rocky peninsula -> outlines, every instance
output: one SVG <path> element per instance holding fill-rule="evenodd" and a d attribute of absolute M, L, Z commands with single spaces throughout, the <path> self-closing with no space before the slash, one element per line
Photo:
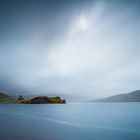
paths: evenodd
<path fill-rule="evenodd" d="M 61 98 L 58 96 L 55 97 L 41 96 L 34 97 L 30 99 L 26 99 L 22 96 L 20 95 L 18 98 L 14 97 L 15 98 L 8 96 L 8 95 L 4 93 L 0 93 L 0 103 L 5 104 L 65 104 L 66 102 L 66 100 Z"/>

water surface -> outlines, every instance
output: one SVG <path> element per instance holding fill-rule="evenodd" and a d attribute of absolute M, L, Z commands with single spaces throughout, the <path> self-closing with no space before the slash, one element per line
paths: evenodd
<path fill-rule="evenodd" d="M 77 104 L 71 103 L 67 104 L 63 104 L 43 105 L 0 105 L 0 140 L 126 140 L 140 140 L 140 103 L 79 103 Z"/>

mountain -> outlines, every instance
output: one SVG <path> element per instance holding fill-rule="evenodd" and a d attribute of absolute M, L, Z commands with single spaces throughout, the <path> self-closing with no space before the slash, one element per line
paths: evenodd
<path fill-rule="evenodd" d="M 113 96 L 108 97 L 106 98 L 89 101 L 92 102 L 140 102 L 140 90 L 138 90 L 125 94 L 121 94 Z"/>

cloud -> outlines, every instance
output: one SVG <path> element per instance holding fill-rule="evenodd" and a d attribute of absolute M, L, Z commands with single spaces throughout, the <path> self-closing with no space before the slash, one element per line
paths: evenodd
<path fill-rule="evenodd" d="M 6 80 L 7 82 L 7 88 L 12 87 L 16 89 L 23 89 L 41 92 L 41 91 L 50 92 L 57 92 L 61 93 L 82 95 L 88 97 L 93 96 L 94 98 L 103 97 L 121 92 L 128 92 L 139 88 L 140 79 L 139 74 L 140 65 L 139 67 L 139 46 L 140 42 L 139 39 L 140 31 L 138 30 L 140 21 L 137 11 L 134 6 L 127 5 L 119 6 L 122 4 L 110 3 L 106 3 L 102 1 L 87 6 L 83 5 L 75 11 L 74 8 L 66 10 L 65 8 L 65 15 L 61 12 L 48 21 L 52 24 L 47 24 L 48 18 L 45 19 L 43 25 L 40 21 L 40 25 L 31 26 L 26 24 L 22 35 L 18 37 L 16 36 L 11 39 L 8 35 L 4 40 L 3 47 L 0 48 L 0 68 L 1 66 L 0 74 L 5 79 L 4 86 L 1 83 L 1 89 L 6 86 Z M 8 81 L 12 81 L 9 87 Z M 60 18 L 62 22 L 64 26 L 61 25 Z"/>

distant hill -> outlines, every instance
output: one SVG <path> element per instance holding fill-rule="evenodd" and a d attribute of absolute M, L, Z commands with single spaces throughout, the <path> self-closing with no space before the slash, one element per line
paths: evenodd
<path fill-rule="evenodd" d="M 121 94 L 113 96 L 108 97 L 103 99 L 92 100 L 89 102 L 140 102 L 140 90 L 138 90 L 125 94 Z"/>
<path fill-rule="evenodd" d="M 1 93 L 0 91 L 0 100 L 8 98 L 11 98 L 9 96 L 4 93 Z"/>
<path fill-rule="evenodd" d="M 14 101 L 11 97 L 4 93 L 0 92 L 0 103 L 12 103 Z"/>

